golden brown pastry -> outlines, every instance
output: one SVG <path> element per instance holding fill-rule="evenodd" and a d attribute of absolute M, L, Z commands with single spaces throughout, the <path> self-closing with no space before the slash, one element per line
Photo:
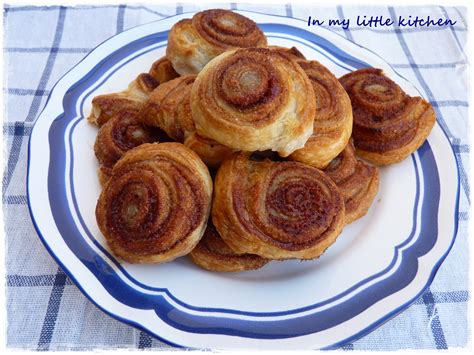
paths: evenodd
<path fill-rule="evenodd" d="M 153 63 L 151 69 L 150 67 L 149 73 L 160 85 L 175 78 L 179 77 L 179 75 L 174 69 L 169 59 L 164 56 L 158 60 Z"/>
<path fill-rule="evenodd" d="M 107 182 L 110 178 L 112 173 L 112 168 L 106 167 L 102 165 L 99 165 L 98 171 L 97 171 L 99 182 L 102 188 L 104 187 Z"/>
<path fill-rule="evenodd" d="M 334 242 L 344 226 L 344 200 L 339 190 L 329 177 L 317 169 L 297 162 L 285 161 L 276 162 L 268 160 L 256 161 L 251 159 L 249 153 L 233 153 L 225 160 L 219 169 L 215 178 L 212 220 L 221 237 L 234 252 L 255 254 L 272 259 L 287 259 L 291 258 L 310 259 L 318 257 Z"/>
<path fill-rule="evenodd" d="M 246 17 L 229 10 L 214 9 L 196 13 L 192 19 L 184 19 L 176 23 L 171 29 L 169 34 L 166 55 L 172 63 L 173 67 L 180 75 L 195 74 L 199 73 L 210 60 L 227 50 L 234 48 L 263 47 L 267 44 L 266 38 L 255 22 Z"/>
<path fill-rule="evenodd" d="M 191 89 L 195 79 L 196 75 L 189 75 L 174 79 L 161 85 L 151 93 L 149 99 L 140 112 L 140 120 L 148 125 L 159 127 L 166 132 L 168 136 L 177 141 L 183 143 L 198 154 L 203 161 L 210 167 L 218 167 L 224 158 L 234 150 L 231 149 L 211 139 L 198 135 L 195 131 L 195 126 L 191 112 L 190 103 Z"/>
<path fill-rule="evenodd" d="M 420 97 L 412 97 L 408 95 L 394 82 L 385 75 L 381 69 L 368 68 L 358 70 L 345 75 L 339 79 L 350 97 L 352 103 L 354 119 L 353 136 L 357 155 L 376 165 L 387 165 L 401 161 L 420 147 L 425 141 L 434 125 L 436 119 L 433 107 L 425 100 Z"/>
<path fill-rule="evenodd" d="M 148 100 L 144 105 L 140 113 L 140 118 L 146 125 L 159 127 L 166 132 L 168 136 L 177 141 L 182 143 L 186 137 L 195 131 L 195 127 L 190 106 L 190 95 L 192 87 L 196 77 L 194 74 L 177 78 L 162 84 L 151 93 Z"/>
<path fill-rule="evenodd" d="M 149 95 L 159 84 L 150 74 L 142 73 L 133 81 L 129 85 L 127 89 L 121 92 L 101 95 L 94 97 L 92 101 L 92 109 L 88 118 L 87 118 L 89 122 L 101 126 L 117 113 L 123 110 L 133 111 L 139 111 L 144 103 L 148 98 Z"/>
<path fill-rule="evenodd" d="M 196 152 L 206 165 L 211 168 L 216 168 L 220 166 L 224 159 L 234 151 L 234 150 L 216 142 L 213 140 L 202 136 L 197 133 L 198 132 L 194 132 L 185 139 L 184 145 Z"/>
<path fill-rule="evenodd" d="M 335 158 L 344 148 L 347 144 L 350 138 L 352 130 L 352 109 L 350 99 L 342 86 L 334 75 L 323 65 L 316 61 L 296 60 L 304 70 L 310 79 L 315 93 L 316 103 L 316 113 L 314 121 L 313 133 L 303 148 L 298 150 L 291 154 L 290 159 L 298 161 L 321 169 L 327 166 L 331 160 Z"/>
<path fill-rule="evenodd" d="M 98 225 L 113 253 L 124 260 L 133 263 L 163 263 L 189 253 L 196 246 L 205 230 L 210 211 L 212 192 L 212 181 L 207 168 L 195 153 L 180 143 L 146 143 L 130 150 L 114 165 L 112 173 L 99 198 L 96 211 Z"/>
<path fill-rule="evenodd" d="M 269 49 L 276 51 L 281 54 L 286 56 L 290 59 L 295 60 L 304 60 L 306 59 L 304 55 L 295 47 L 288 48 L 284 47 L 276 46 L 268 46 Z"/>
<path fill-rule="evenodd" d="M 192 261 L 197 265 L 207 270 L 222 272 L 234 272 L 259 269 L 269 262 L 271 260 L 252 254 L 237 254 L 222 240 L 211 221 L 209 221 L 205 232 L 200 242 L 189 255 Z"/>
<path fill-rule="evenodd" d="M 327 167 L 324 171 L 334 182 L 338 187 L 344 198 L 345 206 L 345 224 L 349 224 L 365 215 L 368 211 L 378 191 L 379 185 L 379 169 L 364 162 L 364 161 L 355 157 L 355 149 L 351 140 L 346 147 Z"/>
<path fill-rule="evenodd" d="M 251 48 L 228 51 L 213 59 L 198 75 L 191 91 L 191 109 L 197 132 L 235 150 L 252 151 L 273 150 L 285 157 L 297 149 L 302 148 L 313 131 L 313 123 L 316 110 L 314 91 L 306 74 L 296 62 L 277 52 L 266 48 Z"/>
<path fill-rule="evenodd" d="M 100 127 L 94 147 L 95 154 L 100 164 L 99 173 L 99 179 L 102 185 L 107 181 L 110 176 L 113 166 L 123 155 L 127 151 L 135 147 L 145 143 L 158 142 L 158 133 L 155 128 L 143 125 L 138 119 L 138 112 L 133 110 L 124 110 L 117 113 L 104 124 Z"/>

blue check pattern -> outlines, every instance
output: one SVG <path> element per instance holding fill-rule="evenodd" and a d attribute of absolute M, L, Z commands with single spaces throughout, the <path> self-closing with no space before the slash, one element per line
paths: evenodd
<path fill-rule="evenodd" d="M 88 301 L 48 254 L 36 234 L 28 212 L 26 193 L 27 146 L 32 127 L 56 81 L 86 55 L 90 50 L 109 37 L 128 28 L 184 12 L 203 9 L 198 5 L 118 5 L 65 7 L 61 6 L 41 7 L 5 5 L 3 15 L 5 27 L 5 76 L 4 91 L 6 106 L 3 127 L 6 148 L 2 193 L 7 241 L 6 251 L 7 285 L 7 346 L 11 348 L 46 350 L 80 350 L 126 348 L 147 349 L 165 349 L 169 346 L 104 314 Z M 345 346 L 345 350 L 441 349 L 465 347 L 469 340 L 468 327 L 468 225 L 470 204 L 468 114 L 468 59 L 464 49 L 468 30 L 465 8 L 461 7 L 316 7 L 284 5 L 260 6 L 227 3 L 216 5 L 223 8 L 250 10 L 307 20 L 308 14 L 321 19 L 350 18 L 353 25 L 357 15 L 381 15 L 386 18 L 413 15 L 449 18 L 457 23 L 453 27 L 407 28 L 359 28 L 352 26 L 347 30 L 331 28 L 346 38 L 370 49 L 384 58 L 400 73 L 423 90 L 423 94 L 434 106 L 439 124 L 443 126 L 455 150 L 461 179 L 459 230 L 456 242 L 429 289 L 409 308 L 368 335 Z"/>

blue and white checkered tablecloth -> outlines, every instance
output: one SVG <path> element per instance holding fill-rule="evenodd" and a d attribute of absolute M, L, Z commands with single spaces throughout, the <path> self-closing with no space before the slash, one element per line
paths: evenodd
<path fill-rule="evenodd" d="M 3 182 L 3 202 L 6 232 L 7 308 L 7 347 L 46 350 L 133 348 L 168 348 L 170 347 L 144 333 L 109 317 L 89 302 L 53 260 L 39 240 L 29 216 L 26 195 L 27 144 L 32 127 L 56 81 L 99 43 L 125 29 L 179 13 L 203 9 L 194 5 L 140 5 L 121 5 L 64 7 L 4 6 L 5 39 L 4 94 L 6 105 L 3 127 L 5 142 L 5 162 Z M 469 341 L 468 300 L 468 225 L 470 203 L 468 115 L 468 60 L 464 50 L 467 35 L 466 8 L 457 7 L 319 7 L 280 5 L 262 6 L 234 4 L 220 4 L 212 7 L 244 9 L 304 19 L 311 13 L 321 18 L 350 18 L 353 24 L 357 15 L 378 15 L 393 17 L 413 15 L 449 18 L 457 22 L 453 27 L 407 28 L 358 28 L 353 26 L 348 30 L 334 29 L 350 40 L 370 49 L 384 58 L 405 77 L 421 88 L 436 110 L 438 121 L 445 129 L 455 149 L 461 176 L 461 187 L 458 236 L 453 248 L 429 289 L 409 308 L 368 335 L 346 346 L 346 350 L 437 349 L 464 347 Z"/>

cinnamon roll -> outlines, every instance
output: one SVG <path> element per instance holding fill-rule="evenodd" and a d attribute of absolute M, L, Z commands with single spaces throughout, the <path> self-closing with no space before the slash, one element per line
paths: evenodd
<path fill-rule="evenodd" d="M 298 63 L 306 73 L 311 81 L 316 100 L 316 112 L 313 127 L 313 132 L 303 148 L 295 151 L 291 154 L 290 159 L 294 160 L 322 169 L 344 149 L 350 139 L 353 124 L 351 103 L 349 97 L 342 86 L 334 75 L 325 67 L 316 61 L 297 60 Z"/>
<path fill-rule="evenodd" d="M 223 241 L 211 221 L 209 221 L 205 232 L 201 240 L 189 255 L 193 262 L 200 267 L 210 271 L 227 272 L 234 272 L 259 269 L 269 262 L 270 260 L 257 255 L 247 254 L 237 254 Z"/>
<path fill-rule="evenodd" d="M 113 166 L 123 155 L 127 151 L 135 147 L 145 143 L 150 143 L 158 141 L 158 133 L 155 128 L 149 127 L 142 124 L 138 119 L 138 112 L 133 110 L 122 110 L 116 114 L 100 127 L 94 147 L 95 154 L 100 164 L 99 173 L 99 179 L 102 185 L 107 181 L 110 176 Z"/>
<path fill-rule="evenodd" d="M 318 257 L 334 242 L 344 226 L 344 200 L 339 190 L 329 177 L 317 169 L 297 162 L 285 161 L 276 162 L 268 160 L 258 161 L 250 159 L 249 153 L 240 152 L 232 155 L 225 160 L 217 172 L 214 188 L 214 200 L 212 210 L 212 219 L 217 230 L 227 245 L 237 253 L 250 253 L 273 259 L 287 259 L 291 258 L 310 259 Z"/>
<path fill-rule="evenodd" d="M 267 41 L 264 33 L 260 30 L 255 22 L 246 17 L 229 10 L 214 9 L 196 13 L 192 19 L 185 19 L 178 22 L 171 28 L 168 38 L 168 43 L 166 53 L 167 58 L 171 61 L 174 68 L 180 75 L 195 74 L 199 73 L 211 59 L 228 50 L 234 48 L 263 47 L 267 45 Z"/>
<path fill-rule="evenodd" d="M 149 75 L 150 75 L 160 84 L 162 84 L 176 78 L 180 76 L 173 68 L 171 63 L 167 57 L 163 57 L 153 63 L 149 71 Z"/>
<path fill-rule="evenodd" d="M 159 84 L 150 74 L 142 73 L 133 81 L 129 85 L 127 89 L 121 92 L 101 95 L 94 97 L 92 101 L 92 109 L 88 118 L 88 122 L 101 126 L 113 116 L 123 110 L 132 111 L 139 111 L 149 95 Z"/>
<path fill-rule="evenodd" d="M 425 100 L 420 97 L 412 97 L 406 94 L 398 85 L 385 75 L 381 69 L 368 68 L 358 70 L 345 75 L 339 79 L 350 97 L 352 103 L 354 119 L 353 136 L 357 155 L 376 165 L 387 165 L 401 161 L 420 147 L 425 141 L 434 125 L 436 119 L 433 107 Z"/>
<path fill-rule="evenodd" d="M 195 153 L 178 143 L 146 143 L 130 150 L 114 165 L 112 173 L 101 194 L 97 203 L 96 214 L 98 225 L 112 251 L 117 257 L 132 263 L 163 263 L 189 253 L 196 246 L 205 230 L 211 204 L 212 182 L 207 168 Z"/>
<path fill-rule="evenodd" d="M 364 161 L 355 157 L 355 149 L 351 140 L 346 147 L 327 167 L 324 171 L 334 182 L 338 187 L 344 199 L 345 207 L 345 224 L 348 224 L 364 216 L 368 211 L 378 191 L 379 185 L 379 169 L 364 162 Z"/>
<path fill-rule="evenodd" d="M 194 74 L 177 78 L 162 84 L 149 95 L 149 98 L 142 108 L 139 115 L 142 122 L 150 126 L 155 126 L 159 127 L 166 132 L 168 136 L 177 141 L 182 143 L 186 137 L 195 131 L 195 127 L 190 106 L 190 95 L 192 87 L 196 77 Z"/>
<path fill-rule="evenodd" d="M 211 139 L 202 136 L 197 133 L 198 132 L 194 132 L 186 138 L 184 142 L 184 145 L 192 150 L 198 154 L 198 155 L 208 167 L 212 168 L 216 168 L 220 166 L 223 160 L 234 151 L 234 150 L 215 141 Z"/>
<path fill-rule="evenodd" d="M 302 148 L 312 133 L 316 108 L 314 91 L 306 74 L 296 62 L 277 52 L 266 48 L 249 48 L 228 51 L 213 59 L 198 75 L 191 91 L 191 109 L 197 132 L 235 150 L 250 151 L 273 150 L 285 157 L 297 149 Z"/>

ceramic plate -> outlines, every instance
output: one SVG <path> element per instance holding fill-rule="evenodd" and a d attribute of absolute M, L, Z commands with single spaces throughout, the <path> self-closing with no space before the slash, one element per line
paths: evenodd
<path fill-rule="evenodd" d="M 165 53 L 168 31 L 174 23 L 193 14 L 187 13 L 133 28 L 109 39 L 95 49 L 57 83 L 33 129 L 30 139 L 27 188 L 31 215 L 39 235 L 47 249 L 88 298 L 106 313 L 124 322 L 137 327 L 173 345 L 196 348 L 222 348 L 309 349 L 338 347 L 367 333 L 411 304 L 431 282 L 439 266 L 449 251 L 456 236 L 459 183 L 456 161 L 450 142 L 438 123 L 425 144 L 414 154 L 401 163 L 381 169 L 380 190 L 368 215 L 346 227 L 336 243 L 318 260 L 302 262 L 298 261 L 272 262 L 260 270 L 231 274 L 207 272 L 195 266 L 185 257 L 164 265 L 134 265 L 118 262 L 110 252 L 97 225 L 94 212 L 100 188 L 96 172 L 98 165 L 92 149 L 98 129 L 86 121 L 93 96 L 122 90 L 141 72 L 146 72 L 152 63 Z M 381 68 L 411 95 L 423 95 L 377 55 L 324 28 L 307 28 L 304 21 L 244 11 L 237 11 L 256 21 L 266 34 L 271 44 L 289 47 L 295 46 L 308 58 L 318 60 L 339 76 L 356 69 L 371 66 Z"/>

